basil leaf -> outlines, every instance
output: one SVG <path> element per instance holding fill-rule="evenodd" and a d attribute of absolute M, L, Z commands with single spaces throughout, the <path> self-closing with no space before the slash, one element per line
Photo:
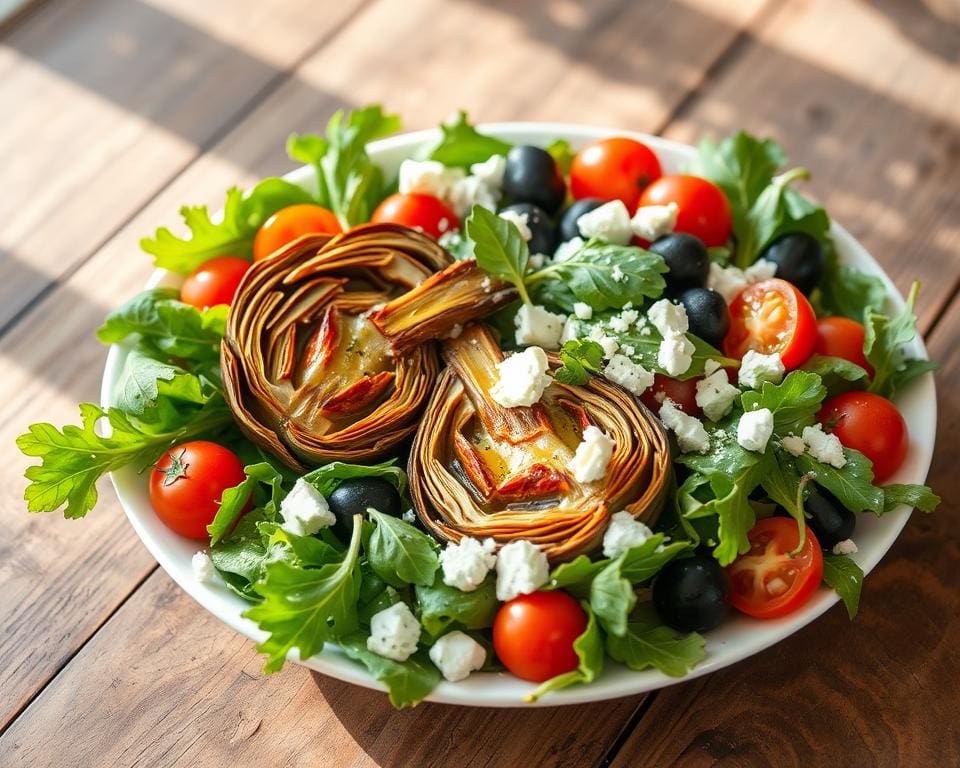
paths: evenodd
<path fill-rule="evenodd" d="M 367 548 L 367 555 L 370 566 L 379 577 L 392 586 L 399 588 L 409 584 L 432 586 L 439 563 L 433 539 L 406 522 L 375 510 L 369 510 L 368 515 L 374 526 Z"/>
<path fill-rule="evenodd" d="M 800 434 L 803 428 L 813 424 L 826 393 L 818 375 L 802 371 L 791 371 L 779 385 L 764 382 L 760 391 L 747 391 L 740 397 L 745 412 L 767 407 L 774 414 L 774 432 L 778 434 Z"/>
<path fill-rule="evenodd" d="M 432 637 L 438 637 L 451 628 L 473 630 L 491 627 L 499 606 L 496 594 L 495 578 L 490 574 L 477 589 L 466 593 L 445 584 L 439 579 L 431 586 L 416 586 L 415 591 L 420 611 L 420 620 L 423 627 Z"/>
<path fill-rule="evenodd" d="M 915 378 L 937 368 L 936 364 L 926 360 L 905 360 L 903 347 L 916 337 L 916 317 L 912 311 L 919 291 L 919 283 L 914 283 L 902 312 L 891 318 L 873 311 L 867 313 L 865 328 L 864 354 L 874 369 L 874 375 L 868 390 L 891 399 Z"/>
<path fill-rule="evenodd" d="M 630 622 L 622 636 L 608 635 L 606 639 L 606 650 L 611 657 L 634 670 L 654 668 L 671 677 L 683 677 L 706 657 L 704 638 L 696 633 L 681 635 L 672 629 L 659 624 L 651 612 L 643 612 L 638 620 Z"/>
<path fill-rule="evenodd" d="M 824 553 L 823 581 L 837 592 L 844 604 L 851 620 L 855 618 L 858 611 L 860 597 L 864 576 L 863 572 L 859 565 L 847 556 Z"/>
<path fill-rule="evenodd" d="M 881 487 L 884 495 L 883 513 L 891 512 L 902 504 L 926 513 L 933 512 L 940 503 L 942 499 L 928 487 L 923 485 L 909 484 L 892 484 Z"/>
<path fill-rule="evenodd" d="M 818 462 L 805 453 L 796 458 L 797 465 L 802 473 L 811 475 L 818 485 L 825 487 L 849 510 L 856 513 L 868 510 L 881 515 L 884 504 L 884 491 L 873 485 L 872 463 L 860 452 L 845 448 L 844 453 L 847 460 L 842 469 L 837 469 L 829 465 Z"/>
<path fill-rule="evenodd" d="M 517 289 L 524 302 L 530 303 L 524 281 L 529 259 L 529 248 L 516 226 L 481 206 L 474 205 L 465 225 L 465 230 L 469 239 L 473 242 L 475 256 L 478 266 L 492 276 L 511 282 Z"/>
<path fill-rule="evenodd" d="M 460 110 L 453 120 L 442 123 L 440 127 L 442 135 L 440 141 L 429 153 L 428 159 L 438 161 L 447 166 L 455 166 L 467 168 L 473 164 L 483 162 L 495 155 L 505 155 L 511 148 L 510 144 L 497 138 L 479 133 L 470 123 L 466 111 Z"/>
<path fill-rule="evenodd" d="M 578 659 L 578 667 L 574 670 L 554 677 L 546 681 L 523 699 L 528 703 L 533 703 L 547 693 L 580 683 L 587 684 L 593 681 L 603 668 L 603 636 L 598 626 L 595 616 L 588 603 L 582 603 L 588 617 L 588 624 L 585 630 L 572 644 Z"/>
<path fill-rule="evenodd" d="M 395 458 L 378 464 L 368 465 L 358 465 L 342 462 L 332 462 L 310 472 L 304 475 L 304 480 L 310 483 L 324 496 L 329 496 L 343 480 L 370 477 L 377 477 L 385 480 L 393 485 L 402 497 L 405 493 L 407 485 L 407 478 L 405 472 L 397 465 Z"/>
<path fill-rule="evenodd" d="M 575 339 L 564 343 L 560 351 L 561 367 L 554 371 L 554 378 L 561 383 L 571 385 L 585 385 L 589 380 L 591 374 L 600 374 L 603 356 L 603 349 L 597 342 L 586 339 Z"/>
<path fill-rule="evenodd" d="M 369 651 L 366 646 L 366 636 L 362 633 L 354 633 L 339 640 L 346 655 L 362 664 L 373 677 L 386 685 L 391 703 L 397 709 L 415 706 L 425 698 L 440 682 L 442 676 L 425 651 L 418 651 L 403 662 L 392 660 Z"/>

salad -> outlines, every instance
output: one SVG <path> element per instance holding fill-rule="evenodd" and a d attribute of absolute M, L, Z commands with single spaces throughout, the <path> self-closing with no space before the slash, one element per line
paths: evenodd
<path fill-rule="evenodd" d="M 97 337 L 128 350 L 108 408 L 82 403 L 79 426 L 32 425 L 17 446 L 39 462 L 26 469 L 28 510 L 82 518 L 97 504 L 96 480 L 124 466 L 142 471 L 154 512 L 174 533 L 198 541 L 194 575 L 238 594 L 267 639 L 259 645 L 271 673 L 293 652 L 306 659 L 333 642 L 386 686 L 395 707 L 416 705 L 440 682 L 487 672 L 508 673 L 537 684 L 530 702 L 566 686 L 591 683 L 610 662 L 682 677 L 706 657 L 704 636 L 736 611 L 761 621 L 795 612 L 823 585 L 836 591 L 854 618 L 864 575 L 854 559 L 858 515 L 882 515 L 902 504 L 932 512 L 940 499 L 926 486 L 888 483 L 906 457 L 910 439 L 895 396 L 935 366 L 904 351 L 915 336 L 914 287 L 902 312 L 887 315 L 884 282 L 839 262 L 831 244 L 829 215 L 794 187 L 808 172 L 788 169 L 780 146 L 744 133 L 701 145 L 685 175 L 665 175 L 655 152 L 635 139 L 614 136 L 585 145 L 514 146 L 474 129 L 463 112 L 442 125 L 438 140 L 388 178 L 366 153 L 369 141 L 399 130 L 399 119 L 373 106 L 333 116 L 324 135 L 291 135 L 287 153 L 315 170 L 310 185 L 269 177 L 248 190 L 230 189 L 220 217 L 201 206 L 182 208 L 186 238 L 161 228 L 140 243 L 158 267 L 183 276 L 182 287 L 147 289 L 108 315 Z"/>

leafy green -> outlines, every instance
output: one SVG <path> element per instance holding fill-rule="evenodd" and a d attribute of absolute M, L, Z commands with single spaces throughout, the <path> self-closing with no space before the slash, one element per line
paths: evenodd
<path fill-rule="evenodd" d="M 760 408 L 768 408 L 774 415 L 774 432 L 778 434 L 801 434 L 803 427 L 812 425 L 826 393 L 818 375 L 802 371 L 791 371 L 780 384 L 776 385 L 769 382 L 764 382 L 760 391 L 747 391 L 740 397 L 744 411 L 751 411 Z"/>
<path fill-rule="evenodd" d="M 800 369 L 820 376 L 821 382 L 826 389 L 828 397 L 853 389 L 861 389 L 866 387 L 869 377 L 867 371 L 859 365 L 842 358 L 815 354 Z"/>
<path fill-rule="evenodd" d="M 605 631 L 611 635 L 622 636 L 626 631 L 628 616 L 635 606 L 637 599 L 634 589 L 629 580 L 622 575 L 621 569 L 625 554 L 612 561 L 592 579 L 590 591 L 590 605 L 597 619 Z"/>
<path fill-rule="evenodd" d="M 340 639 L 340 644 L 347 656 L 361 663 L 373 677 L 386 685 L 391 703 L 394 707 L 400 709 L 414 706 L 423 700 L 440 683 L 441 675 L 425 651 L 419 651 L 402 663 L 379 655 L 368 650 L 366 644 L 366 634 L 359 632 Z"/>
<path fill-rule="evenodd" d="M 838 315 L 850 318 L 863 323 L 869 311 L 880 312 L 886 303 L 887 291 L 883 280 L 876 276 L 847 265 L 841 265 L 833 248 L 827 248 L 824 276 L 813 299 L 819 315 Z"/>
<path fill-rule="evenodd" d="M 375 527 L 366 548 L 369 565 L 375 573 L 388 584 L 398 588 L 410 584 L 432 586 L 439 562 L 433 539 L 405 521 L 371 509 L 367 513 Z"/>
<path fill-rule="evenodd" d="M 491 574 L 476 590 L 465 592 L 445 584 L 439 579 L 431 586 L 416 586 L 415 591 L 420 611 L 420 620 L 423 627 L 431 636 L 438 637 L 450 628 L 473 630 L 491 627 L 499 606 L 496 595 L 495 579 Z"/>
<path fill-rule="evenodd" d="M 547 145 L 545 149 L 554 159 L 563 174 L 568 176 L 575 153 L 570 143 L 564 139 L 557 139 Z"/>
<path fill-rule="evenodd" d="M 927 486 L 912 484 L 891 484 L 882 487 L 884 497 L 882 511 L 884 513 L 891 512 L 898 506 L 902 504 L 927 513 L 934 511 L 941 501 L 940 497 Z"/>
<path fill-rule="evenodd" d="M 492 276 L 513 283 L 525 303 L 530 303 L 524 280 L 528 268 L 529 250 L 526 242 L 515 225 L 482 207 L 475 204 L 465 224 L 465 232 L 474 245 L 474 252 L 478 266 Z"/>
<path fill-rule="evenodd" d="M 603 356 L 603 349 L 597 342 L 586 339 L 574 339 L 564 343 L 560 351 L 561 367 L 554 371 L 554 378 L 561 383 L 571 385 L 585 385 L 589 380 L 591 374 L 600 374 Z"/>
<path fill-rule="evenodd" d="M 255 491 L 264 484 L 270 487 L 271 499 L 275 511 L 280 508 L 282 475 L 270 462 L 261 462 L 244 468 L 246 477 L 240 484 L 224 491 L 215 518 L 207 527 L 211 540 L 211 545 L 215 545 L 226 535 L 243 512 Z"/>
<path fill-rule="evenodd" d="M 826 584 L 835 590 L 842 600 L 851 620 L 857 615 L 864 574 L 859 565 L 847 556 L 824 553 L 823 579 Z"/>
<path fill-rule="evenodd" d="M 466 111 L 460 110 L 453 120 L 442 123 L 440 127 L 442 135 L 437 145 L 433 147 L 428 156 L 432 160 L 438 161 L 447 166 L 455 166 L 467 168 L 473 164 L 483 162 L 495 155 L 505 155 L 511 148 L 510 144 L 494 137 L 479 133 L 469 122 Z"/>
<path fill-rule="evenodd" d="M 304 480 L 310 483 L 324 496 L 329 496 L 342 481 L 350 479 L 370 477 L 377 477 L 385 480 L 393 485 L 402 497 L 405 493 L 407 485 L 407 478 L 405 472 L 397 465 L 395 458 L 381 463 L 369 465 L 359 465 L 342 462 L 332 462 L 309 472 L 304 476 Z"/>
<path fill-rule="evenodd" d="M 353 225 L 369 221 L 372 212 L 383 196 L 383 183 L 382 172 L 370 159 L 365 148 L 368 142 L 397 131 L 401 125 L 399 116 L 385 115 L 378 104 L 346 113 L 341 110 L 335 113 L 328 122 L 325 137 L 313 134 L 291 135 L 287 143 L 287 151 L 292 159 L 315 166 L 317 182 L 317 202 L 335 213 L 345 229 Z"/>
<path fill-rule="evenodd" d="M 848 509 L 854 512 L 871 511 L 877 514 L 882 513 L 884 502 L 884 491 L 873 485 L 872 463 L 860 452 L 845 448 L 844 453 L 847 461 L 841 470 L 819 462 L 805 453 L 795 459 L 801 472 L 812 475 L 818 485 L 825 487 L 831 493 Z"/>
<path fill-rule="evenodd" d="M 609 564 L 609 560 L 592 560 L 586 555 L 579 555 L 575 560 L 560 564 L 554 568 L 550 575 L 550 580 L 544 589 L 563 589 L 581 600 L 588 600 L 590 587 L 595 576 Z"/>
<path fill-rule="evenodd" d="M 172 401 L 201 405 L 217 394 L 217 389 L 196 375 L 178 366 L 155 359 L 140 347 L 129 352 L 124 361 L 123 367 L 113 389 L 112 398 L 115 406 L 131 416 L 142 416 L 150 409 L 155 408 L 161 395 Z"/>
<path fill-rule="evenodd" d="M 575 670 L 550 678 L 523 699 L 528 703 L 533 703 L 547 693 L 580 683 L 586 684 L 593 681 L 603 668 L 603 637 L 594 614 L 587 603 L 582 604 L 588 616 L 588 626 L 574 642 L 573 646 L 578 658 L 578 666 Z"/>
<path fill-rule="evenodd" d="M 628 624 L 622 636 L 608 635 L 606 639 L 606 650 L 613 659 L 625 664 L 630 668 L 638 671 L 652 667 L 669 676 L 681 678 L 706 657 L 705 640 L 697 633 L 682 635 L 670 628 L 659 624 L 651 611 L 643 611 Z"/>

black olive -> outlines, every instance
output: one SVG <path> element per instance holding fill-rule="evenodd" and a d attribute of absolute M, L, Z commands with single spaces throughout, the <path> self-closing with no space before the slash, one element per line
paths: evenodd
<path fill-rule="evenodd" d="M 705 286 L 710 268 L 710 261 L 708 252 L 702 241 L 694 236 L 683 233 L 664 235 L 649 246 L 649 250 L 662 256 L 668 268 L 668 272 L 664 276 L 667 286 L 667 294 L 676 296 L 686 289 Z"/>
<path fill-rule="evenodd" d="M 686 311 L 689 323 L 689 331 L 718 349 L 729 329 L 730 321 L 729 311 L 726 303 L 720 294 L 713 290 L 705 288 L 691 288 L 683 292 L 679 298 Z"/>
<path fill-rule="evenodd" d="M 661 620 L 670 627 L 683 632 L 703 632 L 714 628 L 722 622 L 729 610 L 729 586 L 726 574 L 714 558 L 707 555 L 696 555 L 688 558 L 671 561 L 660 571 L 653 584 L 653 604 Z"/>
<path fill-rule="evenodd" d="M 596 198 L 583 198 L 572 203 L 564 212 L 560 220 L 558 231 L 560 241 L 565 242 L 577 237 L 582 237 L 577 221 L 583 215 L 599 207 L 604 204 L 603 200 Z"/>
<path fill-rule="evenodd" d="M 825 259 L 823 248 L 820 242 L 807 233 L 795 233 L 782 236 L 769 245 L 759 256 L 777 265 L 775 276 L 790 282 L 807 296 L 817 287 L 823 276 Z"/>
<path fill-rule="evenodd" d="M 517 203 L 505 207 L 501 212 L 511 211 L 521 216 L 526 216 L 526 223 L 532 237 L 528 242 L 528 249 L 531 254 L 545 254 L 551 257 L 556 247 L 556 232 L 553 222 L 543 209 L 530 203 Z"/>
<path fill-rule="evenodd" d="M 856 521 L 855 515 L 844 507 L 833 495 L 826 491 L 819 488 L 809 494 L 804 505 L 805 511 L 809 516 L 807 521 L 821 547 L 826 550 L 830 550 L 839 542 L 850 538 L 854 532 Z"/>
<path fill-rule="evenodd" d="M 343 540 L 349 540 L 353 527 L 353 517 L 357 514 L 365 514 L 367 509 L 371 508 L 388 515 L 399 517 L 402 513 L 400 496 L 395 487 L 384 479 L 375 477 L 364 477 L 345 480 L 336 487 L 328 498 L 328 504 L 337 519 L 332 531 Z"/>
<path fill-rule="evenodd" d="M 562 174 L 554 158 L 544 149 L 527 145 L 520 145 L 512 148 L 507 155 L 503 183 L 503 192 L 513 202 L 526 202 L 535 204 L 550 214 L 555 213 L 564 202 L 566 191 L 566 185 Z"/>

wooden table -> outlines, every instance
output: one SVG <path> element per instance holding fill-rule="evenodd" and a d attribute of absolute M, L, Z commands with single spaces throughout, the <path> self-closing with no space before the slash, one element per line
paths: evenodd
<path fill-rule="evenodd" d="M 204 0 L 54 0 L 36 4 L 0 28 L 0 470 L 3 515 L 0 545 L 0 766 L 321 765 L 698 765 L 950 766 L 960 764 L 960 550 L 956 537 L 960 403 L 953 377 L 960 374 L 960 9 L 953 0 L 682 0 L 550 0 L 540 3 L 469 0 Z M 735 667 L 652 694 L 582 707 L 501 711 L 427 705 L 394 713 L 385 697 L 291 666 L 267 679 L 252 645 L 212 618 L 176 587 L 141 546 L 108 487 L 98 508 L 83 522 L 27 515 L 21 500 L 24 462 L 12 441 L 32 421 L 73 422 L 79 400 L 97 400 L 104 353 L 91 334 L 108 308 L 137 291 L 151 269 L 136 240 L 160 223 L 172 224 L 183 201 L 219 204 L 224 188 L 290 169 L 282 149 L 287 132 L 319 129 L 334 109 L 374 101 L 404 115 L 410 128 L 430 127 L 461 105 L 483 120 L 572 120 L 656 132 L 684 141 L 743 128 L 775 136 L 815 175 L 811 190 L 872 251 L 904 291 L 915 276 L 925 281 L 919 316 L 932 353 L 939 361 L 940 430 L 931 483 L 946 500 L 936 516 L 917 515 L 866 584 L 860 616 L 851 624 L 839 606 L 792 638 Z"/>

